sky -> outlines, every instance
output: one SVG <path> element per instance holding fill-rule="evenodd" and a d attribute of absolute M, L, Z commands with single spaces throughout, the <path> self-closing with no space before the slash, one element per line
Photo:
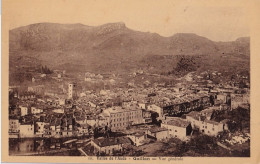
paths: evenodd
<path fill-rule="evenodd" d="M 248 18 L 246 9 L 243 7 L 243 3 L 236 3 L 240 0 L 229 0 L 228 2 L 220 0 L 216 1 L 209 0 L 205 1 L 195 0 L 141 0 L 138 1 L 134 0 L 65 0 L 8 0 L 7 8 L 9 17 L 8 22 L 9 28 L 12 29 L 17 27 L 41 22 L 62 23 L 80 23 L 92 26 L 96 26 L 108 23 L 119 22 L 124 22 L 128 28 L 139 31 L 157 33 L 166 37 L 174 35 L 176 33 L 194 33 L 198 35 L 203 36 L 215 41 L 229 41 L 237 39 L 239 37 L 249 36 Z"/>

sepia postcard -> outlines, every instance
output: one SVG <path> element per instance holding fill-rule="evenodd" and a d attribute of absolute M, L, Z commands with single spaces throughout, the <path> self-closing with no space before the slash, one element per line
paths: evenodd
<path fill-rule="evenodd" d="M 259 64 L 260 60 L 259 39 L 259 0 L 211 0 L 207 1 L 175 0 L 60 0 L 3 0 L 2 11 L 2 117 L 2 162 L 93 163 L 183 163 L 260 163 L 259 120 Z"/>

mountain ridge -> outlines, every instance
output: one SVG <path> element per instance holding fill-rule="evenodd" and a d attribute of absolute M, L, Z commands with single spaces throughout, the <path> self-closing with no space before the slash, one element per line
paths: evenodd
<path fill-rule="evenodd" d="M 77 23 L 73 24 L 41 23 L 33 24 L 13 29 L 9 31 L 9 52 L 13 60 L 18 56 L 27 56 L 35 58 L 41 63 L 47 64 L 53 68 L 58 68 L 69 63 L 72 65 L 81 65 L 85 67 L 81 69 L 97 69 L 101 67 L 116 69 L 120 67 L 125 68 L 124 63 L 133 64 L 149 56 L 163 56 L 168 55 L 172 56 L 181 55 L 198 55 L 219 56 L 225 54 L 237 55 L 241 58 L 248 58 L 250 51 L 249 47 L 250 41 L 249 37 L 238 38 L 237 40 L 228 42 L 216 42 L 202 36 L 192 33 L 178 33 L 168 37 L 162 36 L 156 33 L 144 32 L 137 31 L 130 29 L 122 22 L 118 22 L 116 23 L 110 23 L 98 26 L 89 26 Z M 113 66 L 115 65 L 120 65 L 117 67 Z"/>

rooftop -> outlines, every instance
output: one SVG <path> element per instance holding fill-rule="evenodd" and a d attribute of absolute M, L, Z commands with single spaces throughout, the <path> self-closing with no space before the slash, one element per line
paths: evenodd
<path fill-rule="evenodd" d="M 163 131 L 167 131 L 167 129 L 166 128 L 158 127 L 157 128 L 155 127 L 148 130 L 152 133 L 155 133 Z"/>
<path fill-rule="evenodd" d="M 94 139 L 93 142 L 99 146 L 102 147 L 110 146 L 114 145 L 125 144 L 131 143 L 129 139 L 126 137 L 107 138 L 99 137 L 101 138 Z"/>
<path fill-rule="evenodd" d="M 167 125 L 171 125 L 181 127 L 187 127 L 190 123 L 189 122 L 185 120 L 180 118 L 174 117 L 175 118 L 171 118 L 165 121 L 165 122 Z"/>

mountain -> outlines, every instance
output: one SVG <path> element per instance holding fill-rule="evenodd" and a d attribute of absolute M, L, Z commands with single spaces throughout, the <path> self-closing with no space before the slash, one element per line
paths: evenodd
<path fill-rule="evenodd" d="M 135 31 L 128 28 L 121 22 L 116 23 L 111 23 L 94 27 L 81 24 L 67 24 L 45 23 L 39 23 L 13 29 L 9 31 L 9 41 L 10 63 L 17 63 L 16 60 L 20 59 L 19 63 L 23 63 L 23 58 L 34 60 L 37 65 L 40 63 L 55 68 L 65 69 L 75 71 L 97 70 L 100 71 L 128 70 L 137 67 L 142 67 L 142 61 L 145 59 L 149 60 L 155 56 L 197 55 L 218 56 L 225 54 L 237 55 L 241 58 L 245 58 L 249 56 L 249 38 L 240 38 L 231 42 L 215 42 L 195 34 L 185 33 L 181 33 L 168 37 L 164 37 L 154 33 Z M 11 68 L 16 64 L 10 64 Z"/>

